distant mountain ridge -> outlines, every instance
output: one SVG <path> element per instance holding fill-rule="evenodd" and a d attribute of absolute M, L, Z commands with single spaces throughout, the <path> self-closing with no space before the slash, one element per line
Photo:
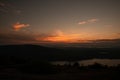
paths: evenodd
<path fill-rule="evenodd" d="M 0 55 L 9 56 L 23 56 L 27 58 L 28 57 L 32 57 L 41 59 L 52 60 L 79 60 L 83 59 L 96 58 L 107 58 L 116 59 L 120 59 L 120 48 L 73 48 L 63 49 L 59 49 L 51 47 L 47 47 L 36 45 L 32 45 L 26 44 L 28 45 L 8 45 L 0 46 Z"/>
<path fill-rule="evenodd" d="M 120 48 L 120 39 L 101 39 L 97 40 L 88 40 L 88 42 L 77 42 L 69 43 L 61 44 L 63 43 L 59 44 L 55 45 L 57 44 L 50 44 L 50 47 L 52 45 L 54 47 L 58 46 L 56 47 L 61 48 L 72 48 L 70 47 L 77 48 Z"/>

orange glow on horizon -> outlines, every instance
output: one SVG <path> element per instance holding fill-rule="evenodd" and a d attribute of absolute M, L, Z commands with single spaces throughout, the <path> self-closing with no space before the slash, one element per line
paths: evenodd
<path fill-rule="evenodd" d="M 38 41 L 52 42 L 54 43 L 55 42 L 60 43 L 58 42 L 67 43 L 83 43 L 90 42 L 90 40 L 80 39 L 78 39 L 80 38 L 72 35 L 67 35 L 69 36 L 54 36 L 50 37 L 40 38 L 39 37 L 35 39 Z"/>
<path fill-rule="evenodd" d="M 42 40 L 46 41 L 57 42 L 69 42 L 71 39 L 69 37 L 65 36 L 57 36 L 53 37 L 47 37 L 44 39 Z"/>
<path fill-rule="evenodd" d="M 61 31 L 58 31 L 54 34 L 56 35 L 44 37 L 43 38 L 39 37 L 36 38 L 37 41 L 41 41 L 52 42 L 63 42 L 67 43 L 78 42 L 86 42 L 86 40 L 80 39 L 81 34 L 80 36 L 80 34 L 65 34 Z"/>
<path fill-rule="evenodd" d="M 49 36 L 39 37 L 39 36 L 35 38 L 35 40 L 40 42 L 41 41 L 46 42 L 50 42 L 55 43 L 53 42 L 57 43 L 55 42 L 60 43 L 58 42 L 62 43 L 60 42 L 65 43 L 86 43 L 91 42 L 95 40 L 108 39 L 113 39 L 114 36 L 113 34 L 113 37 L 110 37 L 106 35 L 102 36 L 104 35 L 100 36 L 102 35 L 97 36 L 99 35 L 90 36 L 92 35 L 85 33 L 80 33 L 82 34 L 76 33 L 66 34 L 59 30 L 55 31 L 57 32 L 47 35 Z"/>
<path fill-rule="evenodd" d="M 79 39 L 80 34 L 68 34 L 70 35 L 65 34 L 60 30 L 56 30 L 53 35 L 54 36 L 49 36 L 44 38 L 43 41 L 56 42 L 70 42 L 75 41 L 78 37 Z"/>

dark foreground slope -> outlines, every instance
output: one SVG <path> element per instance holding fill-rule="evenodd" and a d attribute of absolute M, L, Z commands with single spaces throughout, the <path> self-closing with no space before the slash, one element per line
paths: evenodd
<path fill-rule="evenodd" d="M 77 64 L 75 64 L 72 66 L 68 64 L 68 65 L 61 66 L 59 65 L 53 65 L 49 63 L 49 61 L 64 60 L 71 61 L 84 59 L 93 58 L 116 58 L 120 59 L 119 53 L 120 51 L 118 48 L 83 48 L 59 49 L 47 47 L 32 45 L 11 45 L 9 46 L 0 46 L 0 80 L 120 80 L 119 74 L 120 72 L 120 65 L 119 65 L 116 67 L 111 67 L 103 66 L 99 64 L 91 66 L 85 66 L 87 67 L 80 66 Z"/>

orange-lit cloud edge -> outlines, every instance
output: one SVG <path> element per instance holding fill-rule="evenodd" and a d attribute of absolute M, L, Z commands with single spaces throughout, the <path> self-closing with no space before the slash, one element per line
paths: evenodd
<path fill-rule="evenodd" d="M 89 35 L 83 34 L 85 35 L 81 34 L 75 34 L 77 33 L 70 34 L 66 34 L 61 31 L 62 30 L 57 30 L 56 32 L 51 34 L 51 35 L 44 36 L 42 37 L 38 36 L 34 39 L 38 42 L 42 42 L 51 43 L 88 43 L 99 40 L 106 40 L 110 41 L 116 39 L 120 39 L 119 37 L 120 37 L 119 35 L 118 37 L 117 34 L 116 37 L 114 33 L 112 37 L 99 37 L 99 39 L 96 35 L 96 37 L 89 37 Z"/>
<path fill-rule="evenodd" d="M 14 24 L 13 25 L 13 29 L 14 31 L 18 31 L 22 29 L 30 26 L 29 24 L 25 24 L 18 22 Z"/>
<path fill-rule="evenodd" d="M 78 38 L 79 34 L 66 34 L 61 31 L 62 30 L 59 30 L 55 31 L 55 32 L 50 35 L 52 36 L 48 36 L 41 38 L 42 37 L 37 37 L 36 40 L 39 41 L 52 42 L 62 42 L 67 43 L 72 42 L 76 40 Z"/>
<path fill-rule="evenodd" d="M 96 39 L 90 39 L 85 36 L 86 35 L 78 34 L 74 34 L 76 33 L 70 34 L 66 34 L 59 30 L 55 31 L 57 32 L 51 34 L 51 35 L 40 37 L 42 36 L 37 36 L 35 39 L 36 41 L 41 42 L 54 43 L 83 43 L 92 42 L 94 40 L 98 40 Z"/>
<path fill-rule="evenodd" d="M 97 43 L 102 41 L 103 43 L 103 41 L 106 42 L 113 42 L 111 43 L 115 42 L 120 41 L 120 36 L 116 37 L 112 38 L 114 37 L 108 38 L 103 38 L 99 39 L 95 38 L 97 39 L 90 38 L 92 39 L 85 37 L 83 39 L 83 35 L 81 34 L 66 34 L 61 31 L 57 31 L 56 33 L 52 34 L 40 34 L 42 35 L 37 34 L 33 34 L 29 33 L 31 34 L 24 33 L 24 35 L 19 32 L 10 33 L 8 36 L 8 33 L 5 32 L 5 33 L 0 32 L 0 43 L 5 44 L 42 44 L 40 45 L 44 44 L 42 45 L 46 44 L 44 45 L 51 44 L 62 44 L 77 43 L 92 43 L 96 42 L 94 43 L 98 42 Z M 119 36 L 119 33 L 118 34 Z"/>

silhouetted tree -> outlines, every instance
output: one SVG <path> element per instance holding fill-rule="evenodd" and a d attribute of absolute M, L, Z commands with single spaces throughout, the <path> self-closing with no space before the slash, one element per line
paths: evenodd
<path fill-rule="evenodd" d="M 28 63 L 19 68 L 20 71 L 30 73 L 34 73 L 43 74 L 56 73 L 57 71 L 55 67 L 54 69 L 54 66 L 48 62 L 44 61 L 34 61 L 30 63 Z"/>
<path fill-rule="evenodd" d="M 77 62 L 76 61 L 73 65 L 73 67 L 78 68 L 80 67 L 80 64 Z"/>
<path fill-rule="evenodd" d="M 102 65 L 98 63 L 94 63 L 94 64 L 88 67 L 88 68 L 93 69 L 103 69 L 103 65 Z"/>

